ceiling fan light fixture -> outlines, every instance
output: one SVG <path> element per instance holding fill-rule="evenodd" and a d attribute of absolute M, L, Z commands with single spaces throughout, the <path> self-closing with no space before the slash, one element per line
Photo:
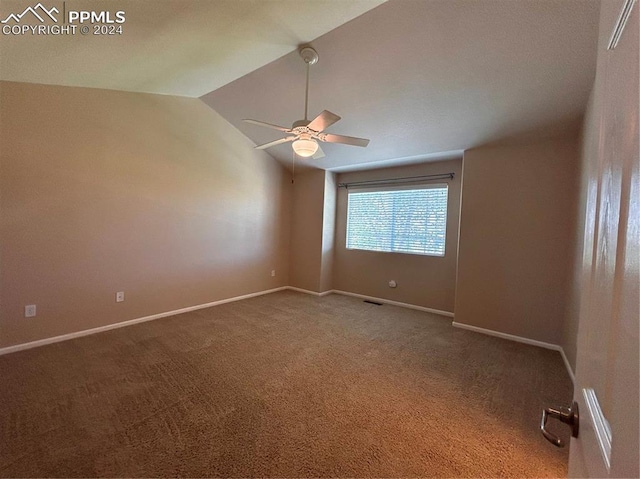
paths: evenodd
<path fill-rule="evenodd" d="M 358 138 L 334 134 L 323 133 L 325 129 L 329 127 L 341 119 L 339 116 L 327 110 L 324 110 L 310 122 L 308 118 L 309 80 L 309 67 L 318 62 L 318 53 L 308 45 L 301 48 L 300 54 L 306 65 L 306 83 L 305 96 L 304 119 L 295 121 L 290 129 L 284 127 L 252 119 L 244 119 L 245 122 L 277 130 L 292 135 L 287 137 L 256 146 L 255 148 L 261 150 L 285 143 L 292 142 L 292 147 L 296 155 L 303 158 L 312 158 L 316 159 L 324 157 L 324 153 L 320 147 L 317 140 L 330 143 L 338 143 L 361 147 L 367 147 L 369 139 Z"/>
<path fill-rule="evenodd" d="M 313 139 L 298 139 L 292 143 L 293 149 L 298 156 L 306 158 L 314 155 L 317 151 L 319 146 L 317 142 Z"/>

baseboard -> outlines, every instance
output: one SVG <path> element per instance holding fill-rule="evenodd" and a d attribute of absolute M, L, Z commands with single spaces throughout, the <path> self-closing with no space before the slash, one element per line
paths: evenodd
<path fill-rule="evenodd" d="M 401 302 L 359 294 L 340 290 L 331 290 L 332 293 L 364 299 L 392 305 L 431 313 L 443 316 L 453 318 L 455 313 L 419 306 L 415 305 Z"/>
<path fill-rule="evenodd" d="M 564 350 L 561 346 L 559 350 L 566 368 L 569 375 L 574 385 L 576 384 L 575 375 L 566 355 Z"/>
<path fill-rule="evenodd" d="M 452 324 L 456 328 L 464 329 L 479 333 L 496 337 L 539 347 L 556 351 L 560 353 L 568 373 L 573 383 L 575 384 L 575 377 L 572 369 L 563 349 L 560 345 L 544 342 L 523 337 L 497 331 L 478 327 L 462 323 L 454 322 Z"/>
<path fill-rule="evenodd" d="M 320 297 L 332 294 L 337 294 L 354 297 L 397 306 L 431 313 L 453 318 L 454 317 L 453 313 L 425 307 L 395 301 L 386 299 L 369 296 L 345 291 L 339 290 L 328 290 L 321 293 L 296 287 L 289 286 L 287 289 Z"/>
<path fill-rule="evenodd" d="M 454 313 L 375 297 L 339 290 L 330 290 L 322 292 L 317 292 L 290 286 L 283 286 L 276 288 L 247 294 L 239 296 L 147 316 L 80 331 L 29 342 L 6 347 L 0 349 L 0 355 L 2 355 L 81 337 L 123 327 L 188 312 L 268 294 L 284 290 L 290 290 L 321 297 L 334 293 L 406 308 L 432 313 L 447 317 L 454 318 Z M 557 351 L 560 353 L 571 380 L 575 385 L 575 376 L 570 364 L 562 347 L 558 345 L 539 341 L 461 323 L 454 322 L 451 323 L 455 327 L 497 337 Z"/>
<path fill-rule="evenodd" d="M 333 291 L 334 290 L 330 290 L 322 292 L 317 292 L 309 290 L 291 286 L 285 287 L 285 289 L 286 289 L 303 293 L 308 294 L 315 296 L 322 297 L 332 293 Z"/>
<path fill-rule="evenodd" d="M 0 355 L 2 355 L 46 345 L 102 332 L 114 329 L 130 326 L 136 324 L 166 317 L 206 308 L 232 302 L 243 300 L 284 290 L 290 288 L 287 286 L 281 287 L 224 299 L 212 302 L 147 316 L 89 329 L 43 339 L 1 348 L 0 349 Z"/>
<path fill-rule="evenodd" d="M 291 290 L 320 297 L 335 293 L 363 298 L 391 304 L 404 307 L 440 314 L 453 316 L 453 314 L 427 308 L 371 297 L 340 291 L 330 290 L 322 292 L 316 292 L 300 288 L 289 286 L 284 286 L 276 288 L 262 291 L 216 301 L 170 311 L 124 321 L 89 329 L 52 337 L 6 347 L 0 349 L 0 355 L 7 354 L 85 336 L 111 330 L 166 317 L 197 310 L 268 294 L 284 290 Z"/>

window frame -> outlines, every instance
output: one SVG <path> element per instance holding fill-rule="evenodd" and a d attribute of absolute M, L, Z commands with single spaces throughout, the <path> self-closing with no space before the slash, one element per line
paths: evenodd
<path fill-rule="evenodd" d="M 375 253 L 394 254 L 405 254 L 438 258 L 444 258 L 446 255 L 447 246 L 446 248 L 449 213 L 449 194 L 450 186 L 448 182 L 440 183 L 416 183 L 400 185 L 390 185 L 386 186 L 380 185 L 372 187 L 352 187 L 347 189 L 347 202 L 345 232 L 345 249 L 352 251 L 363 251 Z M 350 199 L 350 195 L 354 193 L 366 193 L 419 190 L 436 189 L 442 189 L 446 189 L 446 211 L 444 229 L 444 233 L 443 250 L 442 254 L 422 253 L 418 252 L 406 251 L 375 250 L 352 247 L 348 247 L 349 241 Z"/>

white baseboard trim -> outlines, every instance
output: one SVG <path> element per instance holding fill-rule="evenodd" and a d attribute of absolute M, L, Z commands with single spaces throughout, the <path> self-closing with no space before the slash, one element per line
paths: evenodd
<path fill-rule="evenodd" d="M 544 342 L 510 334 L 466 324 L 453 321 L 452 326 L 457 328 L 464 329 L 483 334 L 526 344 L 556 351 L 560 353 L 568 373 L 574 385 L 575 385 L 575 376 L 563 349 L 560 345 Z"/>
<path fill-rule="evenodd" d="M 283 286 L 277 288 L 256 292 L 203 304 L 193 306 L 133 319 L 98 327 L 48 338 L 15 345 L 2 348 L 0 348 L 0 355 L 2 355 L 46 345 L 115 329 L 179 314 L 237 301 L 281 291 L 290 288 L 287 286 Z"/>
<path fill-rule="evenodd" d="M 331 294 L 337 294 L 359 298 L 411 309 L 432 313 L 447 317 L 454 318 L 454 313 L 415 305 L 338 290 L 330 290 L 322 292 L 317 292 L 290 286 L 284 286 L 276 288 L 247 294 L 239 296 L 147 316 L 89 329 L 11 346 L 0 348 L 0 355 L 7 354 L 89 335 L 153 320 L 175 315 L 268 294 L 284 290 L 290 290 L 321 297 Z M 480 333 L 544 348 L 559 351 L 571 380 L 575 385 L 575 376 L 570 364 L 562 347 L 558 345 L 482 328 L 453 321 L 452 325 L 458 328 L 465 329 Z"/>
<path fill-rule="evenodd" d="M 316 296 L 321 297 L 325 296 L 332 293 L 333 291 L 334 290 L 330 290 L 322 292 L 317 292 L 309 290 L 291 286 L 289 286 L 284 289 L 286 289 L 299 292 Z"/>
<path fill-rule="evenodd" d="M 575 375 L 566 355 L 564 350 L 561 346 L 559 350 L 566 368 L 574 386 L 576 385 Z"/>
<path fill-rule="evenodd" d="M 498 337 L 509 340 L 553 350 L 559 351 L 562 348 L 558 345 L 554 344 L 531 339 L 497 331 L 457 322 L 453 321 L 452 325 L 455 327 L 469 330 L 487 335 Z"/>
<path fill-rule="evenodd" d="M 401 302 L 359 294 L 340 290 L 333 290 L 330 292 L 337 294 L 354 297 L 391 305 L 427 312 L 443 316 L 453 318 L 455 313 L 419 306 L 415 305 Z"/>

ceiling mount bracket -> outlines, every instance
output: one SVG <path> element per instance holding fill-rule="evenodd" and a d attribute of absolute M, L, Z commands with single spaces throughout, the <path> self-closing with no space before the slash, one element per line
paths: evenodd
<path fill-rule="evenodd" d="M 303 46 L 300 50 L 300 55 L 306 64 L 313 65 L 317 63 L 319 59 L 318 52 L 317 54 L 316 50 L 309 46 Z"/>

